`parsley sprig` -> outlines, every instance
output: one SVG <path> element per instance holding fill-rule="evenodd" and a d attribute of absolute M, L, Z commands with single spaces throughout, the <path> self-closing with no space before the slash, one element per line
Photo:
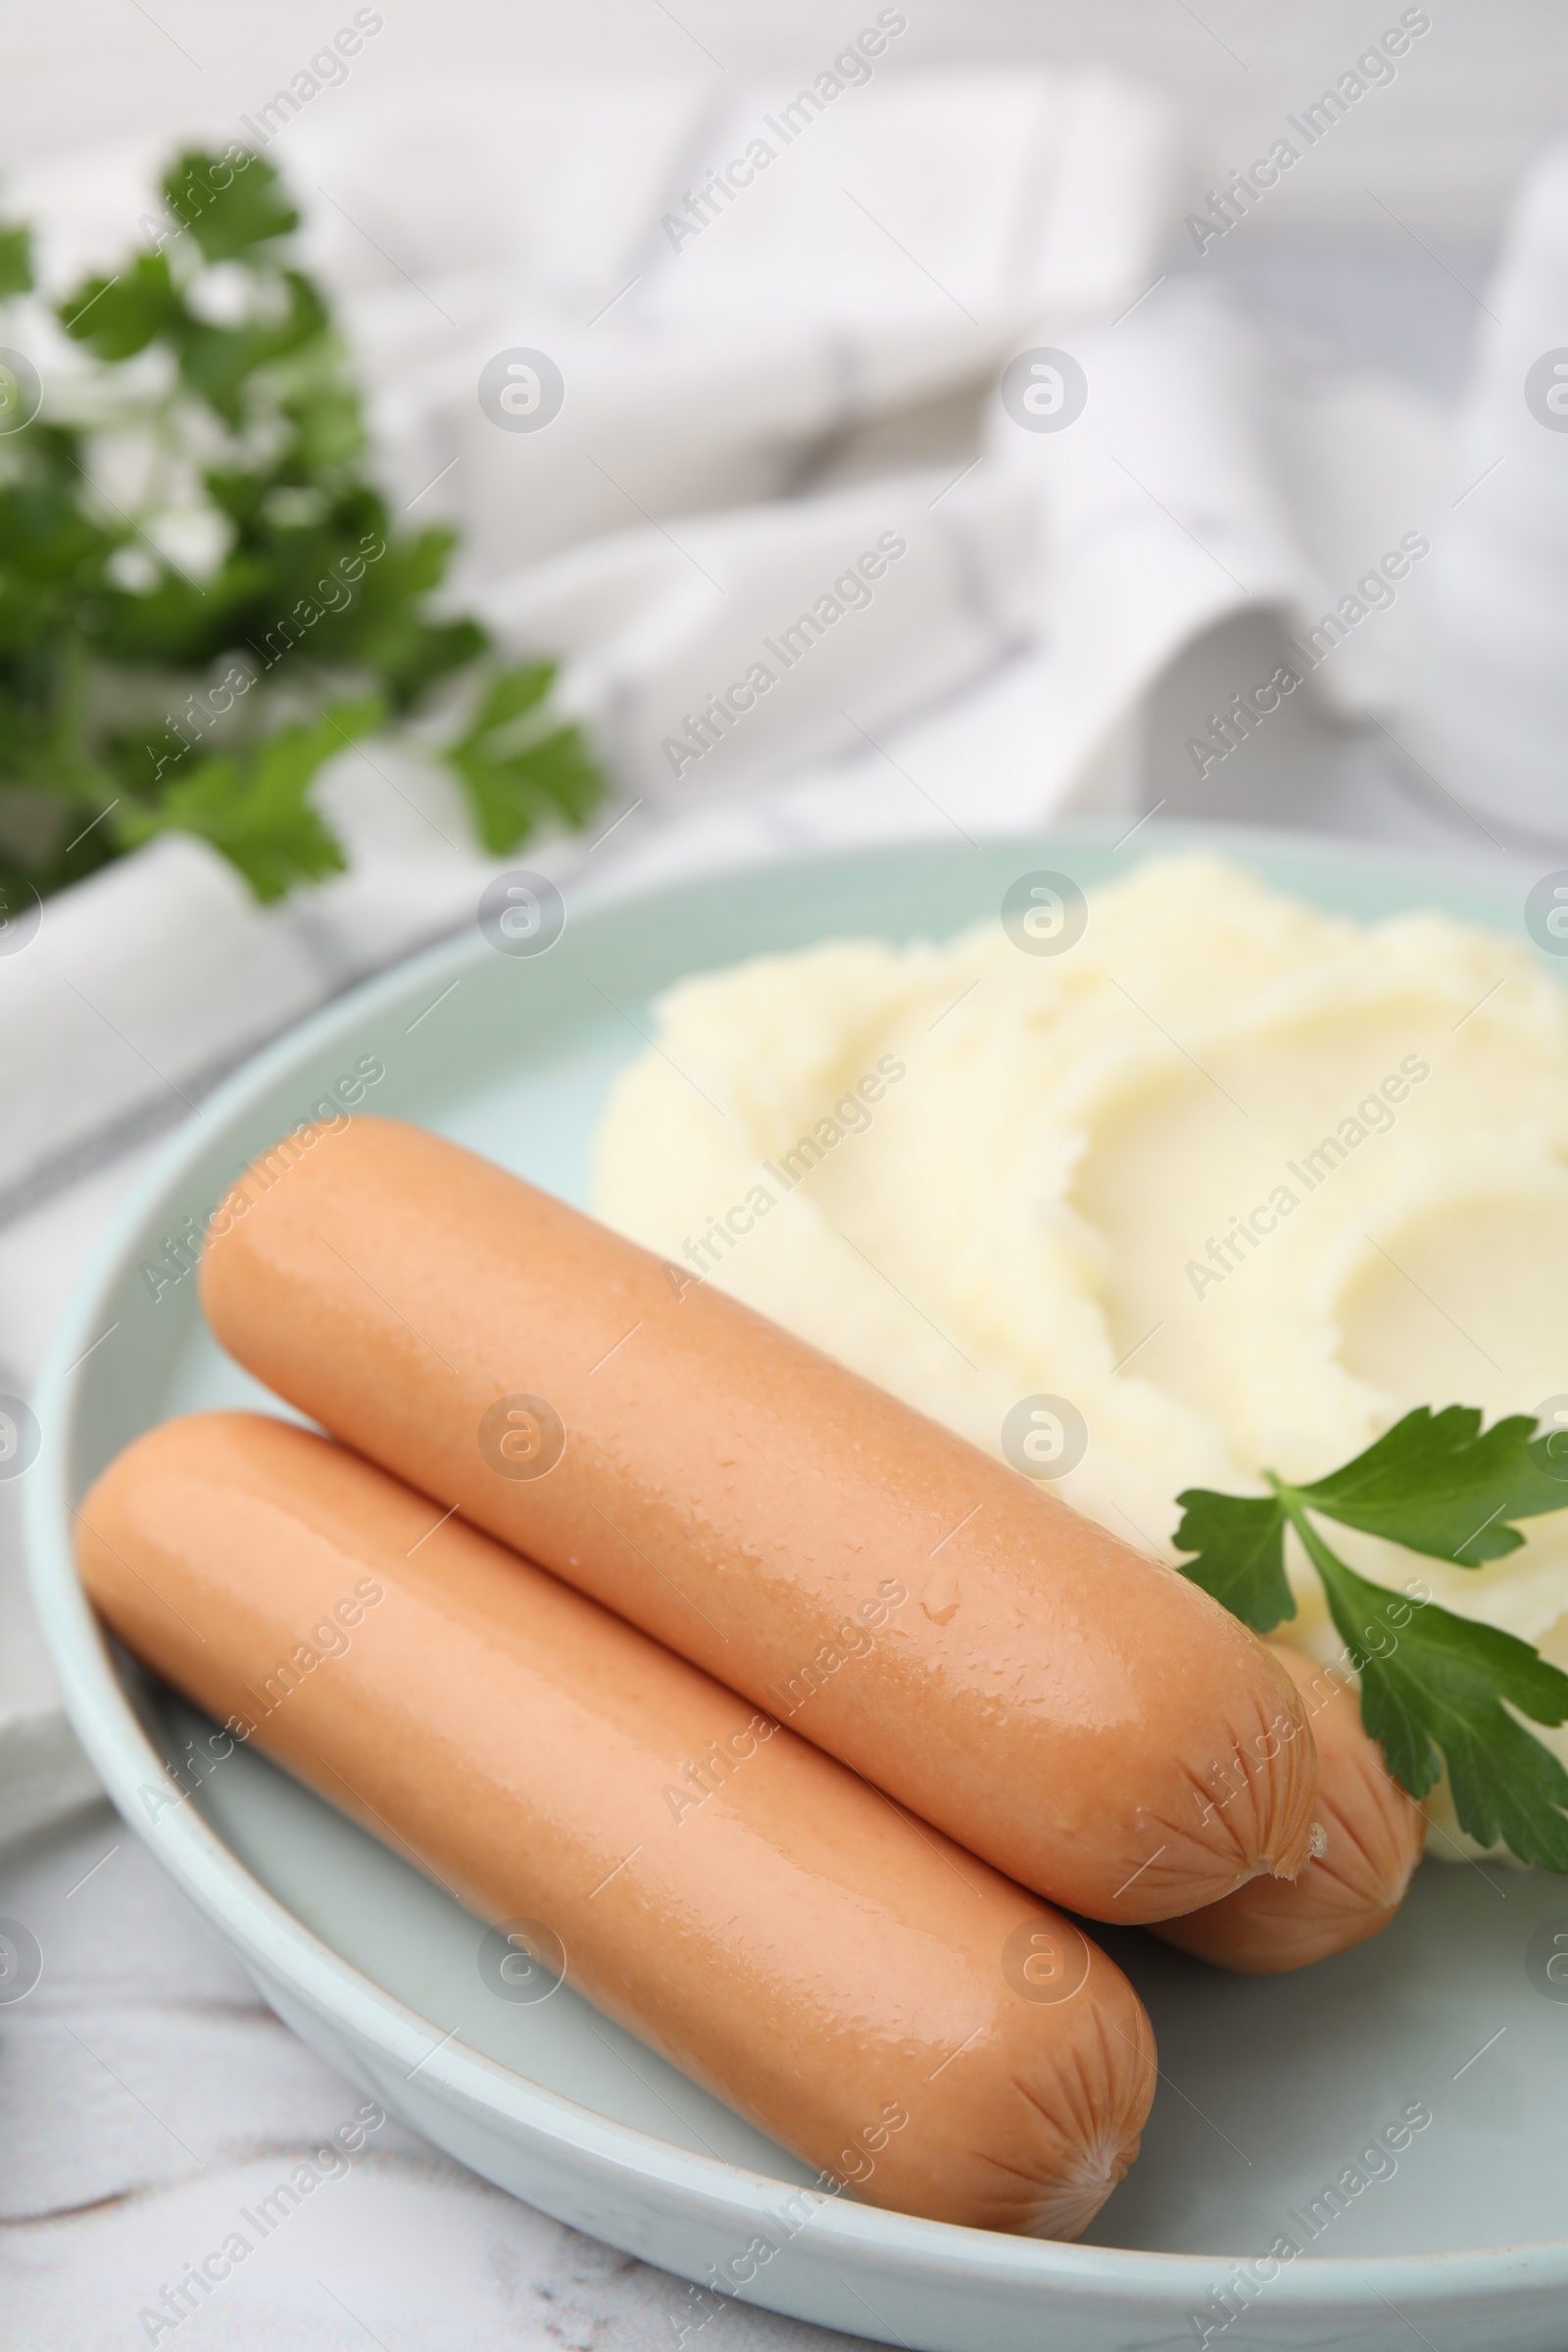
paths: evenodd
<path fill-rule="evenodd" d="M 151 243 L 74 288 L 54 314 L 87 363 L 74 372 L 45 366 L 42 408 L 24 422 L 14 370 L 0 390 L 0 911 L 59 888 L 161 832 L 183 829 L 220 850 L 263 901 L 343 868 L 343 850 L 311 795 L 323 762 L 360 737 L 437 706 L 410 748 L 429 750 L 461 783 L 485 850 L 504 856 L 545 818 L 585 821 L 602 784 L 584 735 L 550 707 L 554 663 L 497 664 L 482 626 L 435 602 L 455 542 L 446 527 L 400 528 L 372 477 L 359 393 L 323 292 L 294 260 L 299 218 L 271 165 L 258 154 L 182 154 L 162 181 L 162 211 L 142 219 Z M 25 346 L 35 281 L 29 228 L 0 222 L 0 345 Z"/>
<path fill-rule="evenodd" d="M 1286 1528 L 1293 1528 L 1323 1586 L 1331 1616 L 1360 1683 L 1361 1719 L 1398 1780 L 1417 1799 L 1427 1794 L 1446 1766 L 1458 1823 L 1484 1845 L 1503 1840 L 1521 1860 L 1568 1873 L 1568 1770 L 1508 1709 L 1548 1727 L 1568 1721 L 1568 1678 L 1525 1642 L 1496 1628 L 1444 1610 L 1422 1592 L 1393 1591 L 1359 1576 L 1332 1550 L 1315 1521 L 1328 1518 L 1423 1554 L 1474 1568 L 1515 1550 L 1525 1540 L 1513 1521 L 1568 1507 L 1568 1464 L 1553 1448 L 1562 1433 L 1538 1436 L 1531 1415 L 1508 1416 L 1484 1431 L 1480 1410 L 1455 1404 L 1440 1411 L 1418 1406 L 1348 1465 L 1302 1487 L 1265 1471 L 1271 1494 L 1253 1498 L 1194 1488 L 1177 1497 L 1185 1512 L 1175 1538 L 1182 1571 L 1259 1634 L 1297 1614 L 1285 1565 Z"/>

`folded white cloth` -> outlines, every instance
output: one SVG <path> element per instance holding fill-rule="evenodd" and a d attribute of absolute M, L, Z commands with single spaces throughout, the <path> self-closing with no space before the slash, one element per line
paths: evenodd
<path fill-rule="evenodd" d="M 1412 748 L 1446 789 L 1509 827 L 1561 844 L 1568 839 L 1568 798 L 1562 782 L 1562 748 L 1568 724 L 1568 345 L 1563 341 L 1568 283 L 1568 147 L 1557 147 L 1533 167 L 1514 205 L 1500 262 L 1487 298 L 1477 360 L 1455 441 L 1450 516 L 1424 587 L 1424 626 L 1405 665 L 1406 725 Z"/>

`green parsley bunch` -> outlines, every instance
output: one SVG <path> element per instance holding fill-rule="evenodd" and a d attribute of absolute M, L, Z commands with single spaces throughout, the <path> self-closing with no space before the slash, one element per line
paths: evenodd
<path fill-rule="evenodd" d="M 40 413 L 25 418 L 14 370 L 0 443 L 0 911 L 56 890 L 162 832 L 189 831 L 224 854 L 264 902 L 343 868 L 343 850 L 310 797 L 320 766 L 349 743 L 464 692 L 461 730 L 433 750 L 463 785 L 483 849 L 502 857 L 546 818 L 584 823 L 603 786 L 583 733 L 551 712 L 552 662 L 501 665 L 476 620 L 433 608 L 455 541 L 447 528 L 399 528 L 368 472 L 362 406 L 322 291 L 290 259 L 299 218 L 268 161 L 237 147 L 181 156 L 161 183 L 166 216 L 153 244 L 76 287 L 56 314 L 88 364 L 50 386 Z M 0 307 L 33 292 L 30 230 L 0 225 Z"/>

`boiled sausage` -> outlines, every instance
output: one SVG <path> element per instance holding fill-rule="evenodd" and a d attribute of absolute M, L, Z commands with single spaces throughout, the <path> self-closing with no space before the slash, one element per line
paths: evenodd
<path fill-rule="evenodd" d="M 1187 1952 L 1243 1973 L 1282 1973 L 1350 1948 L 1383 1931 L 1397 1911 L 1421 1854 L 1426 1824 L 1421 1808 L 1389 1773 L 1380 1747 L 1362 1728 L 1357 1697 L 1340 1677 L 1298 1649 L 1271 1644 L 1300 1692 L 1309 1714 L 1318 1757 L 1318 1848 L 1293 1883 L 1258 1878 L 1213 1906 L 1160 1926 L 1155 1932 Z M 1239 1782 L 1234 1774 L 1212 1785 L 1210 1798 L 1220 1807 L 1232 1800 Z M 1268 1738 L 1288 1735 L 1284 1718 Z"/>
<path fill-rule="evenodd" d="M 850 1771 L 617 1618 L 335 1445 L 281 1421 L 228 1412 L 170 1422 L 136 1441 L 99 1480 L 81 1507 L 77 1548 L 86 1588 L 116 1635 L 175 1686 L 437 1879 L 492 1928 L 493 1972 L 555 1974 L 808 2162 L 870 2202 L 967 2226 L 1071 2237 L 1089 2222 L 1134 2156 L 1155 2080 L 1152 2034 L 1127 1981 L 1070 1923 L 892 1804 Z"/>
<path fill-rule="evenodd" d="M 219 1207 L 201 1290 L 214 1333 L 255 1375 L 342 1439 L 639 1625 L 1034 1890 L 1094 1918 L 1136 1923 L 1215 1901 L 1262 1870 L 1293 1877 L 1309 1848 L 1315 1771 L 1311 1738 L 1293 1684 L 1259 1642 L 1210 1597 L 995 1460 L 720 1293 L 474 1154 L 411 1125 L 361 1117 L 284 1139 Z M 1212 1775 L 1284 1711 L 1297 1730 L 1223 1812 L 1202 1801 Z"/>

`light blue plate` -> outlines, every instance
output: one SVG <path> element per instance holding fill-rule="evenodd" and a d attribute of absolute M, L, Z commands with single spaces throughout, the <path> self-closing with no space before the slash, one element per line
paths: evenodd
<path fill-rule="evenodd" d="M 1143 2156 L 1083 2245 L 1066 2246 L 968 2231 L 826 2199 L 804 2226 L 782 2211 L 803 2168 L 564 1988 L 535 2006 L 496 1998 L 479 1973 L 480 1926 L 396 1857 L 253 1754 L 234 1752 L 182 1803 L 169 1775 L 210 1729 L 105 1647 L 71 1559 L 71 1510 L 98 1470 L 137 1432 L 176 1411 L 266 1398 L 206 1337 L 190 1275 L 153 1295 L 137 1266 L 211 1206 L 245 1163 L 364 1055 L 385 1064 L 366 1107 L 426 1123 L 580 1203 L 592 1130 L 610 1079 L 642 1049 L 649 999 L 681 974 L 841 933 L 940 937 L 997 908 L 1009 882 L 1033 868 L 1067 869 L 1089 894 L 1153 852 L 1199 839 L 1323 906 L 1362 915 L 1434 903 L 1517 935 L 1522 906 L 1454 873 L 1290 837 L 1147 828 L 1121 853 L 1102 834 L 1077 831 L 961 851 L 906 846 L 727 875 L 622 904 L 573 904 L 564 937 L 540 956 L 496 954 L 477 932 L 408 964 L 315 1018 L 241 1071 L 182 1129 L 76 1289 L 37 1399 L 44 1446 L 25 1481 L 35 1597 L 73 1720 L 118 1805 L 300 2034 L 429 2137 L 528 2202 L 646 2259 L 781 2311 L 928 2352 L 1153 2352 L 1154 2346 L 1346 2347 L 1357 2352 L 1562 2352 L 1568 2332 L 1568 2003 L 1552 1997 L 1531 1938 L 1568 1921 L 1568 1886 L 1540 1875 L 1428 1864 L 1394 1929 L 1371 1946 L 1281 1981 L 1230 1979 L 1130 1933 L 1106 1936 L 1152 2012 L 1163 2069 Z M 1431 2118 L 1395 2156 L 1370 2151 L 1411 2110 Z M 1300 2258 L 1237 2269 L 1284 2237 Z"/>

